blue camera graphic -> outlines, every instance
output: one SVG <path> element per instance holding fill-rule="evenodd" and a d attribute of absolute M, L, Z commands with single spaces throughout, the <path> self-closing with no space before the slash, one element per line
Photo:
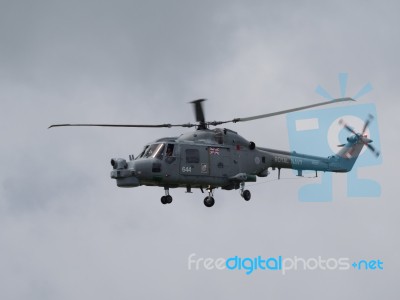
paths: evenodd
<path fill-rule="evenodd" d="M 298 153 L 302 153 L 320 156 L 328 156 L 336 154 L 340 149 L 338 145 L 347 143 L 346 139 L 353 134 L 338 123 L 341 119 L 358 133 L 362 132 L 365 122 L 368 118 L 373 119 L 369 123 L 364 135 L 373 140 L 372 146 L 376 149 L 381 149 L 380 144 L 378 124 L 376 109 L 375 105 L 371 103 L 366 104 L 357 104 L 340 107 L 307 111 L 302 111 L 291 113 L 287 115 L 287 124 L 290 150 Z M 367 178 L 359 178 L 357 173 L 359 168 L 373 167 L 382 163 L 382 156 L 377 156 L 366 147 L 364 147 L 351 171 L 340 175 L 341 176 L 347 176 L 347 197 L 379 197 L 381 193 L 381 188 L 378 182 Z M 321 183 L 306 184 L 299 189 L 299 200 L 306 202 L 327 202 L 333 200 L 333 194 L 332 173 L 328 172 L 319 174 L 321 178 Z M 347 82 L 347 74 L 339 74 L 339 79 L 341 86 L 342 97 L 344 96 Z M 373 88 L 368 84 L 356 94 L 353 98 L 359 98 Z M 316 92 L 330 100 L 334 99 L 321 87 L 318 86 Z M 311 171 L 313 175 L 316 172 Z"/>

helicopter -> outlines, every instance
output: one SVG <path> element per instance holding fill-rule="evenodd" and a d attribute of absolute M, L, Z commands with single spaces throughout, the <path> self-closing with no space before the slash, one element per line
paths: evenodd
<path fill-rule="evenodd" d="M 364 145 L 378 157 L 380 153 L 370 144 L 374 142 L 365 135 L 368 126 L 373 118 L 372 114 L 368 116 L 360 134 L 342 120 L 338 122 L 353 135 L 347 138 L 347 144 L 337 145 L 342 148 L 335 154 L 327 157 L 323 157 L 256 146 L 253 141 L 249 141 L 231 129 L 215 127 L 227 123 L 234 123 L 250 121 L 265 118 L 320 106 L 355 100 L 351 98 L 340 98 L 304 106 L 255 116 L 224 121 L 206 121 L 202 104 L 207 99 L 199 99 L 191 102 L 194 106 L 196 124 L 152 124 L 148 125 L 138 124 L 54 124 L 47 128 L 71 126 L 127 127 L 146 128 L 161 128 L 182 127 L 189 128 L 196 127 L 195 131 L 188 132 L 176 137 L 163 137 L 145 145 L 141 153 L 137 156 L 129 155 L 129 160 L 118 158 L 111 158 L 112 170 L 110 176 L 115 179 L 118 187 L 125 188 L 131 188 L 141 186 L 155 186 L 164 188 L 165 193 L 161 198 L 161 204 L 170 204 L 173 199 L 169 192 L 171 188 L 186 188 L 186 192 L 191 193 L 193 188 L 199 188 L 203 194 L 205 189 L 208 194 L 204 199 L 204 205 L 211 208 L 215 203 L 213 192 L 217 187 L 226 190 L 239 190 L 242 198 L 248 202 L 251 198 L 251 192 L 244 187 L 247 182 L 256 182 L 257 177 L 267 177 L 270 173 L 269 169 L 278 170 L 278 180 L 282 168 L 297 170 L 297 176 L 303 176 L 302 172 L 306 170 L 318 171 L 343 173 L 351 171 Z"/>

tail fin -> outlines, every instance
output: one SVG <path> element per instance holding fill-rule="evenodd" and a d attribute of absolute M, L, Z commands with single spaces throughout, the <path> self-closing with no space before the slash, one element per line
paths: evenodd
<path fill-rule="evenodd" d="M 344 147 L 335 155 L 337 163 L 337 172 L 347 172 L 351 171 L 362 149 L 365 144 L 359 139 L 358 140 L 357 136 L 353 136 L 348 138 L 348 143 L 340 146 Z"/>

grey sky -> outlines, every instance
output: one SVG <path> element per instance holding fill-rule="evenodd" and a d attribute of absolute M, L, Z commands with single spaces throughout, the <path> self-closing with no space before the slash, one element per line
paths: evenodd
<path fill-rule="evenodd" d="M 281 299 L 295 298 L 306 299 L 398 299 L 399 209 L 397 179 L 399 108 L 398 95 L 400 22 L 398 18 L 399 4 L 395 1 L 196 1 L 14 1 L 1 0 L 0 5 L 0 124 L 1 151 L 0 164 L 0 299 L 152 299 L 162 297 L 180 299 L 228 298 Z M 49 124 L 69 122 L 159 123 L 170 122 L 181 123 L 194 121 L 190 100 L 205 97 L 206 119 L 222 120 L 275 111 L 323 100 L 314 92 L 317 85 L 322 85 L 338 97 L 340 93 L 336 74 L 341 72 L 349 72 L 348 92 L 352 95 L 370 81 L 374 91 L 359 100 L 363 103 L 375 103 L 377 107 L 383 164 L 359 172 L 382 184 L 381 198 L 354 199 L 346 197 L 346 175 L 334 175 L 334 201 L 330 203 L 302 203 L 297 200 L 297 189 L 308 182 L 299 180 L 273 181 L 252 186 L 252 200 L 246 204 L 236 191 L 215 191 L 216 204 L 211 210 L 204 207 L 200 190 L 188 195 L 182 190 L 173 190 L 174 203 L 163 207 L 159 199 L 163 193 L 162 188 L 119 189 L 109 177 L 111 157 L 125 157 L 139 152 L 144 144 L 159 137 L 180 135 L 181 129 L 62 128 L 47 130 Z M 187 271 L 187 259 L 192 252 L 202 257 L 257 256 L 347 257 L 385 260 L 385 270 L 381 272 L 294 272 L 283 276 L 276 273 L 258 272 L 248 276 L 241 272 L 217 271 Z M 289 148 L 285 116 L 228 126 L 259 145 L 281 149 Z"/>

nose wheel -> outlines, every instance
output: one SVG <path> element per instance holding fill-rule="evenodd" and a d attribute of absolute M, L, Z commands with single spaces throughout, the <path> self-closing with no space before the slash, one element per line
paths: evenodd
<path fill-rule="evenodd" d="M 245 183 L 244 182 L 240 183 L 240 185 L 241 195 L 245 201 L 249 201 L 251 198 L 251 192 L 249 190 L 245 190 L 244 187 L 245 187 Z"/>
<path fill-rule="evenodd" d="M 171 198 L 173 197 L 169 195 L 169 188 L 164 188 L 165 190 L 165 196 L 162 196 L 161 199 L 161 203 L 164 204 L 168 204 L 172 203 L 173 198 Z"/>
<path fill-rule="evenodd" d="M 242 197 L 245 199 L 243 200 L 249 201 L 251 198 L 251 192 L 248 190 L 244 190 L 242 194 Z"/>

